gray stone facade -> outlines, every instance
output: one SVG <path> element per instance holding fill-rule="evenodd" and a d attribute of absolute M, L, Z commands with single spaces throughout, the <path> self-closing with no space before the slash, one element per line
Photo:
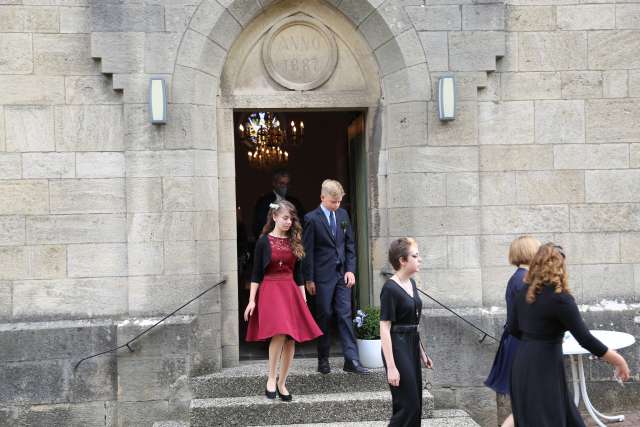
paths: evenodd
<path fill-rule="evenodd" d="M 417 236 L 425 261 L 419 285 L 446 304 L 484 314 L 478 318 L 496 332 L 504 318 L 491 307 L 503 306 L 503 289 L 512 270 L 505 261 L 509 241 L 523 232 L 560 243 L 567 249 L 573 292 L 580 304 L 595 305 L 605 300 L 640 303 L 640 5 L 603 0 L 591 5 L 575 0 L 516 0 L 488 2 L 459 0 L 0 0 L 0 285 L 0 339 L 7 354 L 0 355 L 0 424 L 138 425 L 185 414 L 184 377 L 238 364 L 238 349 L 233 108 L 366 108 L 369 157 L 370 243 L 375 295 L 383 281 L 388 240 L 403 235 Z M 261 72 L 251 74 L 241 63 L 257 58 L 251 48 L 275 22 L 300 10 L 320 20 L 341 39 L 342 59 L 360 66 L 361 74 L 337 64 L 336 77 L 314 91 L 293 92 L 275 84 Z M 481 384 L 495 347 L 485 342 L 479 351 L 472 334 L 446 318 L 425 314 L 427 336 L 437 350 L 436 404 L 463 406 L 489 424 L 495 400 Z M 137 353 L 100 358 L 74 373 L 72 363 L 85 354 L 122 342 L 134 326 L 166 313 L 226 275 L 228 282 L 204 301 L 185 308 L 182 318 L 145 342 Z M 169 88 L 169 120 L 165 126 L 150 125 L 147 101 L 150 76 L 165 77 Z M 444 74 L 456 75 L 458 94 L 455 122 L 437 120 L 437 78 Z M 591 326 L 612 324 L 639 337 L 637 307 L 629 304 L 624 312 L 606 311 Z M 639 364 L 637 348 L 626 354 L 637 380 Z M 593 367 L 593 378 L 605 384 L 609 376 Z M 487 398 L 475 409 L 478 394 Z M 457 370 L 461 380 L 449 380 Z"/>

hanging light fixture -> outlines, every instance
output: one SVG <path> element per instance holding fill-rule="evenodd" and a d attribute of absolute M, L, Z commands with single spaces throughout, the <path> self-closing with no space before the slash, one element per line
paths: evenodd
<path fill-rule="evenodd" d="M 247 153 L 249 164 L 253 167 L 260 169 L 269 169 L 286 166 L 289 156 L 288 148 L 301 144 L 304 137 L 304 123 L 291 120 L 288 126 L 282 123 L 274 112 L 253 112 L 246 116 L 238 127 L 238 138 L 248 149 Z"/>

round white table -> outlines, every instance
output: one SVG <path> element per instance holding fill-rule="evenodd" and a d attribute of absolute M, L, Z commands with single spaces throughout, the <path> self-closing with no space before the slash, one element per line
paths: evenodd
<path fill-rule="evenodd" d="M 569 356 L 571 364 L 572 379 L 574 394 L 574 403 L 578 407 L 581 394 L 586 408 L 590 415 L 600 427 L 606 427 L 600 419 L 620 422 L 624 421 L 624 415 L 608 416 L 601 413 L 594 408 L 588 397 L 582 357 L 591 353 L 582 347 L 570 333 L 566 331 L 563 342 L 563 354 Z M 631 334 L 621 332 L 601 330 L 590 330 L 591 334 L 601 341 L 608 348 L 616 350 L 630 346 L 635 343 L 635 339 Z"/>

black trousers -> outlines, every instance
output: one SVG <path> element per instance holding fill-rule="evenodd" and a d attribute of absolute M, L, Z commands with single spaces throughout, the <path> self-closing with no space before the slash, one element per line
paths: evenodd
<path fill-rule="evenodd" d="M 393 414 L 388 426 L 409 427 L 420 426 L 422 413 L 422 373 L 420 363 L 420 343 L 418 331 L 409 332 L 391 332 L 391 338 L 394 361 L 400 375 L 399 387 L 390 386 L 392 397 Z M 382 354 L 386 372 L 387 364 Z"/>
<path fill-rule="evenodd" d="M 355 335 L 351 318 L 351 302 L 352 290 L 346 287 L 343 279 L 340 276 L 335 282 L 329 283 L 326 282 L 316 283 L 316 318 L 318 325 L 324 334 L 318 338 L 318 358 L 329 358 L 330 350 L 330 323 L 334 315 L 340 339 L 344 358 L 348 361 L 359 361 Z"/>

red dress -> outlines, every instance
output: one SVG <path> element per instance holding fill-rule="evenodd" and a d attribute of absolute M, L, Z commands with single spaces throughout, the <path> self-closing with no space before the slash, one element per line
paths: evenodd
<path fill-rule="evenodd" d="M 292 252 L 288 238 L 279 238 L 268 235 L 269 242 L 271 249 L 271 260 L 264 273 L 264 278 L 258 289 L 256 307 L 250 318 L 246 337 L 246 341 L 259 341 L 266 340 L 275 335 L 285 334 L 289 336 L 299 343 L 317 338 L 322 332 L 314 320 L 294 279 L 293 273 L 297 259 Z"/>

